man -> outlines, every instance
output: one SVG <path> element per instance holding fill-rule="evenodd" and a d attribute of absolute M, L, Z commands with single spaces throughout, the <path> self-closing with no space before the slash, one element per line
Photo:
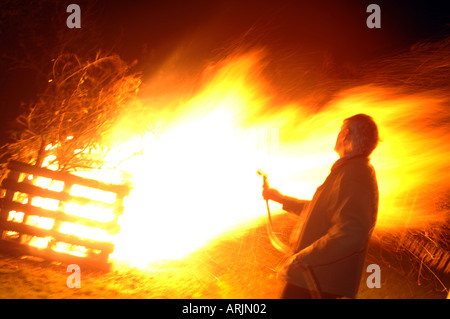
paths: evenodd
<path fill-rule="evenodd" d="M 362 273 L 369 240 L 376 223 L 378 207 L 378 187 L 374 168 L 370 163 L 369 157 L 378 144 L 379 139 L 377 126 L 370 116 L 363 114 L 358 114 L 349 118 L 345 119 L 336 140 L 335 149 L 339 157 L 332 167 L 330 173 L 323 184 L 318 188 L 310 202 L 283 195 L 277 189 L 269 188 L 263 189 L 263 198 L 282 203 L 284 210 L 299 214 L 298 226 L 293 233 L 295 254 L 286 261 L 282 268 L 282 272 L 287 282 L 281 298 L 310 298 L 319 293 L 322 298 L 356 297 Z"/>

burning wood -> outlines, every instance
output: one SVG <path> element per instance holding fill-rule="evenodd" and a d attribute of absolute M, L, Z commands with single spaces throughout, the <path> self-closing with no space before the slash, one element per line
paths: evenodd
<path fill-rule="evenodd" d="M 8 166 L 9 171 L 8 177 L 2 181 L 3 193 L 1 200 L 0 227 L 0 248 L 17 251 L 22 254 L 29 254 L 65 262 L 71 262 L 104 268 L 108 266 L 108 259 L 114 248 L 113 236 L 119 232 L 118 219 L 123 211 L 123 198 L 128 195 L 130 189 L 126 186 L 107 184 L 66 173 L 53 171 L 18 162 L 11 161 Z M 94 207 L 96 214 L 85 215 L 89 207 Z M 102 196 L 96 196 L 99 192 L 106 194 Z M 76 211 L 72 205 L 78 205 Z M 80 187 L 85 189 L 81 194 Z M 97 216 L 102 212 L 104 216 Z"/>

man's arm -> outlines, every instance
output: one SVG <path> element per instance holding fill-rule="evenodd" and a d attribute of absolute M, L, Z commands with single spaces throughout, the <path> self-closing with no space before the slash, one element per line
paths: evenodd
<path fill-rule="evenodd" d="M 305 200 L 301 200 L 294 197 L 284 195 L 277 190 L 273 188 L 267 188 L 263 190 L 263 198 L 267 200 L 271 200 L 279 203 L 283 205 L 283 210 L 298 215 L 301 213 L 304 208 L 310 201 Z"/>
<path fill-rule="evenodd" d="M 287 211 L 288 212 L 293 213 L 297 215 L 301 215 L 300 214 L 309 202 L 310 201 L 305 200 L 301 200 L 294 197 L 286 196 L 284 196 L 283 200 L 281 203 L 283 206 L 283 210 Z"/>

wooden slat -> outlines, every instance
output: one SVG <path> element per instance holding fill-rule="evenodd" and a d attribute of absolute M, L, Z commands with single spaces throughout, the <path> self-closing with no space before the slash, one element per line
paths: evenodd
<path fill-rule="evenodd" d="M 53 238 L 57 241 L 65 242 L 71 244 L 104 251 L 111 253 L 114 249 L 114 244 L 110 242 L 105 242 L 82 238 L 78 236 L 65 234 L 55 231 L 51 229 L 49 230 L 29 225 L 9 221 L 5 222 L 0 222 L 0 229 L 10 231 L 14 231 L 19 233 L 24 234 L 40 237 L 45 237 L 49 236 Z"/>
<path fill-rule="evenodd" d="M 14 171 L 18 171 L 33 175 L 37 175 L 48 178 L 56 180 L 63 181 L 73 184 L 78 184 L 83 186 L 90 187 L 102 190 L 116 193 L 120 197 L 124 197 L 128 195 L 130 191 L 130 187 L 127 185 L 109 184 L 98 181 L 97 180 L 80 177 L 66 172 L 54 171 L 44 168 L 40 167 L 36 167 L 32 165 L 16 161 L 11 161 L 7 164 L 9 169 Z"/>
<path fill-rule="evenodd" d="M 15 211 L 22 212 L 29 215 L 50 218 L 64 222 L 83 224 L 84 226 L 93 227 L 104 230 L 114 233 L 118 231 L 118 225 L 114 220 L 107 222 L 103 222 L 90 219 L 73 215 L 70 215 L 60 211 L 54 211 L 28 205 L 12 201 L 3 203 L 2 199 L 0 197 L 0 204 L 2 208 L 11 211 Z"/>
<path fill-rule="evenodd" d="M 85 267 L 108 271 L 111 269 L 111 265 L 107 261 L 108 256 L 102 255 L 86 257 L 82 257 L 61 252 L 55 251 L 49 248 L 45 249 L 24 245 L 14 242 L 2 240 L 1 242 L 0 249 L 5 252 L 12 253 L 20 255 L 27 255 L 39 257 L 48 260 L 60 262 L 68 264 L 72 264 L 73 263 L 78 265 L 81 267 Z"/>
<path fill-rule="evenodd" d="M 38 186 L 33 185 L 27 182 L 18 182 L 8 179 L 3 180 L 1 187 L 23 193 L 29 194 L 33 196 L 46 198 L 53 199 L 65 202 L 73 202 L 77 204 L 84 205 L 92 205 L 99 206 L 104 208 L 114 210 L 115 205 L 96 200 L 78 196 L 74 196 L 67 193 L 63 192 L 54 191 L 42 188 Z"/>
<path fill-rule="evenodd" d="M 0 220 L 6 221 L 8 217 L 9 211 L 7 210 L 2 208 L 2 206 L 0 206 Z M 6 201 L 10 201 L 12 200 L 14 196 L 14 192 L 10 190 L 6 190 L 5 197 L 1 200 Z M 9 171 L 8 174 L 8 178 L 14 180 L 18 180 L 20 173 L 18 172 Z"/>

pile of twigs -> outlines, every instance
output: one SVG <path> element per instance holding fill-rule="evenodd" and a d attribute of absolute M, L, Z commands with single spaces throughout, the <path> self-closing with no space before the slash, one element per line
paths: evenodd
<path fill-rule="evenodd" d="M 12 134 L 13 141 L 3 146 L 0 154 L 8 158 L 33 164 L 39 166 L 55 164 L 59 170 L 69 171 L 79 169 L 88 169 L 101 166 L 105 138 L 129 103 L 135 98 L 141 82 L 139 75 L 131 72 L 131 66 L 127 64 L 116 55 L 106 56 L 96 55 L 93 61 L 83 61 L 73 54 L 63 54 L 54 60 L 47 87 L 34 104 L 27 107 L 17 119 L 18 128 Z"/>

